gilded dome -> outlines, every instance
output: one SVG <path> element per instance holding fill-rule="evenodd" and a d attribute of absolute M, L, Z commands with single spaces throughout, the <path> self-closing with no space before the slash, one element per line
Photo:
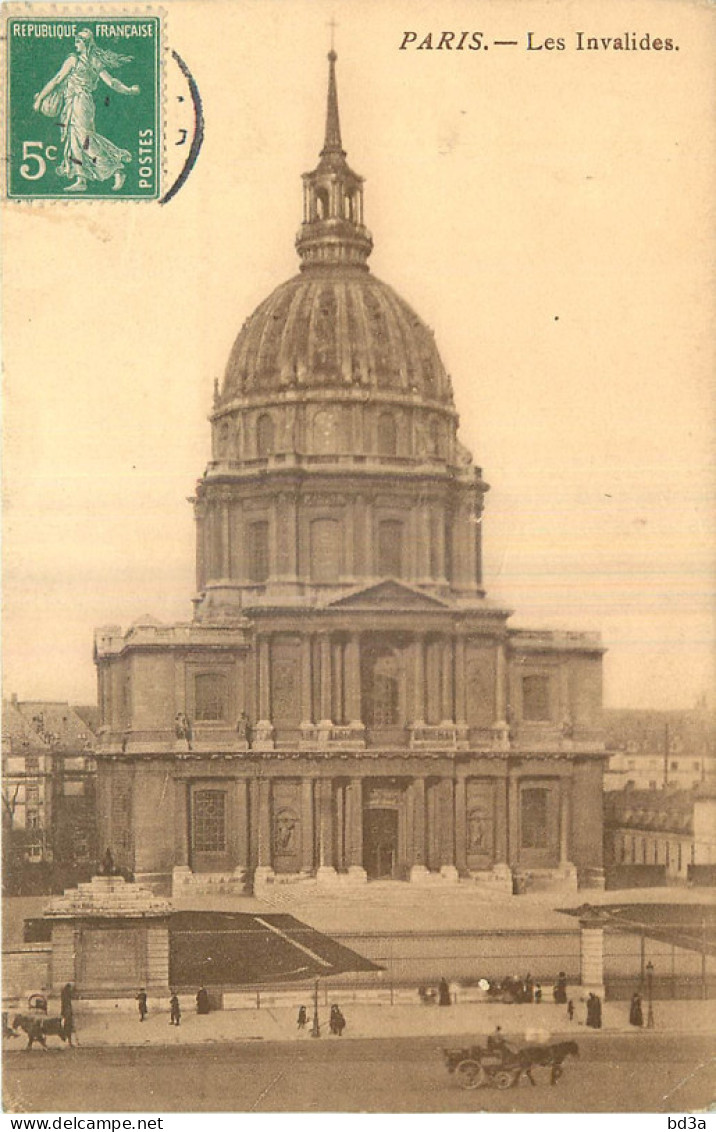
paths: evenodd
<path fill-rule="evenodd" d="M 451 387 L 437 350 L 432 332 L 393 289 L 370 274 L 365 268 L 345 266 L 312 267 L 277 287 L 246 321 L 235 342 L 227 366 L 220 402 L 222 406 L 244 395 L 299 388 L 356 386 L 417 395 L 452 406 Z"/>

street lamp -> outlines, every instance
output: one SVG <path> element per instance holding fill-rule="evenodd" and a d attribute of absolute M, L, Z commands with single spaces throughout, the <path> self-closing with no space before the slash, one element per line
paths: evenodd
<path fill-rule="evenodd" d="M 654 1029 L 653 998 L 653 979 L 654 967 L 650 960 L 646 965 L 647 989 L 647 1002 L 648 1006 L 647 1015 L 647 1029 Z"/>
<path fill-rule="evenodd" d="M 318 1008 L 319 992 L 319 982 L 316 978 L 314 988 L 314 1005 L 312 1026 L 311 1033 L 311 1037 L 316 1038 L 321 1038 Z"/>

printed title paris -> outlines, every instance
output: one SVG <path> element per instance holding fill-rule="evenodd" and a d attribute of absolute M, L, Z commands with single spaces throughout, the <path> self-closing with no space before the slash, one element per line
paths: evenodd
<path fill-rule="evenodd" d="M 522 47 L 528 51 L 565 51 L 571 48 L 577 51 L 624 51 L 628 52 L 651 51 L 679 51 L 679 47 L 672 37 L 655 36 L 650 33 L 625 32 L 615 36 L 593 36 L 581 31 L 573 32 L 573 40 L 566 36 L 548 36 L 529 31 L 519 39 L 493 39 L 480 31 L 432 31 L 428 32 L 404 31 L 399 50 L 486 51 L 491 47 Z"/>

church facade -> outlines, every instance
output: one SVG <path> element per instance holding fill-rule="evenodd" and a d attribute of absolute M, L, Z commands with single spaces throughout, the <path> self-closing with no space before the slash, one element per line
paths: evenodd
<path fill-rule="evenodd" d="M 171 626 L 140 619 L 125 633 L 110 625 L 94 636 L 100 711 L 98 800 L 101 845 L 111 847 L 116 863 L 162 892 L 182 884 L 264 884 L 296 880 L 357 886 L 378 877 L 428 884 L 479 880 L 511 891 L 514 883 L 599 884 L 602 873 L 601 645 L 597 633 L 524 631 L 509 626 L 510 612 L 486 598 L 481 569 L 482 512 L 487 485 L 460 440 L 452 390 L 431 332 L 403 300 L 367 269 L 372 242 L 363 218 L 363 181 L 349 167 L 340 137 L 334 56 L 331 52 L 325 139 L 318 166 L 303 178 L 303 221 L 296 242 L 301 272 L 277 288 L 247 320 L 237 338 L 212 410 L 212 457 L 196 490 L 196 594 L 192 621 Z"/>

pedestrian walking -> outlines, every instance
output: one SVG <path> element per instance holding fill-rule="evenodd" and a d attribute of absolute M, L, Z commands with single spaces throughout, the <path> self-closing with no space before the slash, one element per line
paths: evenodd
<path fill-rule="evenodd" d="M 74 1020 L 73 1013 L 72 996 L 73 988 L 71 983 L 66 983 L 61 991 L 60 1004 L 60 1015 L 62 1024 L 63 1032 L 69 1046 L 73 1046 Z"/>
<path fill-rule="evenodd" d="M 305 1005 L 301 1005 L 299 1008 L 297 1020 L 297 1027 L 299 1031 L 304 1030 L 307 1024 L 307 1009 Z"/>
<path fill-rule="evenodd" d="M 340 1037 L 346 1025 L 346 1021 L 338 1005 L 334 1003 L 331 1007 L 329 1025 L 330 1032 Z"/>
<path fill-rule="evenodd" d="M 450 1006 L 451 1002 L 451 998 L 449 985 L 445 977 L 441 977 L 438 987 L 438 1006 Z"/>
<path fill-rule="evenodd" d="M 643 1018 L 642 1001 L 640 995 L 635 992 L 632 997 L 629 1015 L 629 1021 L 632 1026 L 639 1027 L 643 1027 Z"/>
<path fill-rule="evenodd" d="M 557 981 L 553 988 L 553 997 L 556 1004 L 561 1005 L 565 1005 L 567 1002 L 567 979 L 564 971 L 560 971 L 558 975 Z"/>
<path fill-rule="evenodd" d="M 180 1026 L 181 1018 L 181 1011 L 179 999 L 175 990 L 173 989 L 170 1000 L 170 1025 Z"/>
<path fill-rule="evenodd" d="M 542 1000 L 542 989 L 540 984 L 536 984 L 534 991 L 534 1000 L 535 1004 L 541 1004 Z"/>
<path fill-rule="evenodd" d="M 210 1010 L 210 1006 L 208 993 L 204 987 L 199 989 L 196 995 L 197 1014 L 208 1014 Z"/>
<path fill-rule="evenodd" d="M 573 1000 L 569 999 L 567 1003 L 567 1014 L 569 1022 L 572 1022 L 574 1018 L 574 1004 Z"/>
<path fill-rule="evenodd" d="M 143 1022 L 147 1016 L 148 1012 L 147 1003 L 147 995 L 145 989 L 141 988 L 136 996 L 140 1018 L 140 1022 Z"/>

